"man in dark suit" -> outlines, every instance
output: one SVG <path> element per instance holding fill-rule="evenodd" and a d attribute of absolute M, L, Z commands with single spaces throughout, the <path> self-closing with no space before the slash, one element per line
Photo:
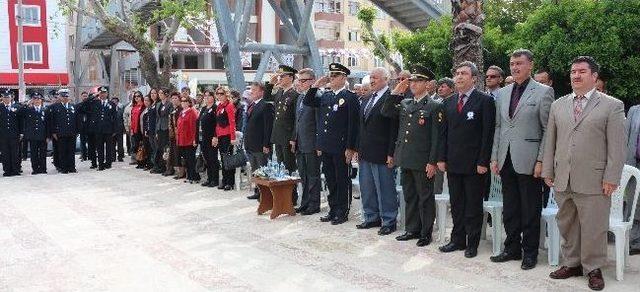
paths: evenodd
<path fill-rule="evenodd" d="M 91 161 L 90 169 L 94 169 L 98 167 L 97 160 L 96 146 L 97 132 L 97 128 L 96 130 L 98 116 L 96 112 L 100 103 L 97 97 L 93 93 L 77 105 L 79 117 L 80 128 L 84 131 L 84 135 L 86 135 L 87 151 L 87 159 Z"/>
<path fill-rule="evenodd" d="M 320 169 L 320 160 L 316 152 L 316 131 L 317 109 L 303 104 L 304 96 L 311 86 L 315 81 L 315 74 L 312 69 L 306 68 L 299 71 L 296 83 L 297 91 L 299 94 L 295 107 L 295 114 L 296 118 L 293 136 L 290 145 L 296 154 L 297 164 L 302 183 L 303 192 L 300 207 L 296 208 L 297 212 L 303 215 L 311 215 L 320 212 L 320 194 L 321 190 Z"/>
<path fill-rule="evenodd" d="M 52 106 L 50 111 L 51 117 L 48 119 L 51 123 L 49 130 L 53 139 L 57 141 L 58 145 L 57 149 L 58 153 L 60 172 L 64 174 L 76 172 L 75 163 L 75 150 L 77 130 L 77 125 L 78 121 L 76 115 L 76 107 L 70 103 L 68 90 L 60 90 L 58 93 L 60 102 Z"/>
<path fill-rule="evenodd" d="M 124 111 L 124 107 L 120 105 L 120 100 L 116 97 L 110 99 L 115 106 L 116 104 L 116 115 L 114 127 L 113 146 L 111 161 L 115 162 L 117 157 L 117 162 L 123 162 L 125 152 L 124 149 L 124 137 L 125 129 L 123 117 Z"/>
<path fill-rule="evenodd" d="M 330 75 L 319 78 L 307 92 L 304 98 L 304 105 L 318 108 L 320 118 L 317 121 L 317 149 L 323 165 L 323 169 L 329 190 L 328 199 L 330 210 L 327 216 L 320 218 L 321 222 L 330 222 L 334 225 L 341 224 L 348 220 L 351 197 L 349 193 L 350 185 L 349 166 L 356 152 L 359 121 L 359 104 L 357 96 L 346 88 L 346 83 L 350 70 L 341 64 L 333 63 L 329 65 Z M 332 89 L 320 93 L 318 89 L 328 83 Z"/>
<path fill-rule="evenodd" d="M 271 143 L 270 143 L 274 117 L 274 110 L 273 105 L 267 102 L 263 99 L 265 92 L 264 84 L 255 81 L 251 86 L 250 92 L 251 102 L 247 110 L 247 122 L 244 135 L 245 142 L 244 146 L 249 155 L 249 160 L 252 170 L 252 172 L 262 166 L 265 166 L 271 154 Z M 253 195 L 246 197 L 249 199 L 259 199 L 259 194 L 256 187 Z"/>
<path fill-rule="evenodd" d="M 112 103 L 108 100 L 108 89 L 104 86 L 99 89 L 99 101 L 94 103 L 94 109 L 93 111 L 94 115 L 96 136 L 95 136 L 97 155 L 98 170 L 100 171 L 111 168 L 111 156 L 112 158 L 114 149 L 113 144 L 113 137 L 115 132 L 116 110 L 116 105 Z"/>
<path fill-rule="evenodd" d="M 274 102 L 275 110 L 274 124 L 272 129 L 271 140 L 274 146 L 276 157 L 278 162 L 282 162 L 287 170 L 291 173 L 296 170 L 295 154 L 291 150 L 289 141 L 292 139 L 295 120 L 295 111 L 298 94 L 294 88 L 293 84 L 297 70 L 289 66 L 284 65 L 280 65 L 276 75 L 271 78 L 271 81 L 265 84 L 265 100 Z M 296 189 L 294 189 L 293 196 L 293 205 L 297 205 L 298 194 Z"/>
<path fill-rule="evenodd" d="M 15 176 L 20 174 L 20 168 L 21 160 L 19 156 L 21 129 L 19 114 L 20 108 L 18 104 L 13 101 L 13 96 L 10 90 L 6 89 L 0 89 L 0 95 L 2 99 L 2 103 L 0 103 L 0 151 L 2 154 L 3 176 Z"/>
<path fill-rule="evenodd" d="M 32 168 L 32 174 L 34 175 L 47 173 L 46 166 L 47 130 L 45 120 L 45 110 L 42 101 L 42 95 L 38 92 L 34 92 L 30 94 L 31 101 L 31 105 L 22 109 L 22 117 L 23 131 L 24 135 L 23 139 L 28 142 L 30 149 L 30 157 Z"/>
<path fill-rule="evenodd" d="M 370 80 L 371 96 L 366 99 L 361 106 L 358 146 L 359 180 L 363 212 L 364 222 L 355 226 L 359 229 L 367 229 L 377 227 L 381 227 L 377 234 L 382 235 L 387 235 L 396 231 L 396 219 L 398 212 L 398 196 L 395 185 L 394 164 L 393 156 L 398 129 L 398 120 L 384 116 L 381 112 L 382 106 L 390 96 L 390 92 L 388 84 L 389 72 L 384 68 L 380 67 L 370 71 Z"/>
<path fill-rule="evenodd" d="M 453 227 L 450 243 L 440 247 L 441 252 L 452 252 L 458 250 L 465 250 L 465 257 L 471 258 L 476 256 L 481 233 L 483 213 L 483 196 L 491 155 L 495 126 L 495 102 L 490 96 L 475 89 L 474 85 L 479 75 L 476 65 L 471 62 L 466 61 L 456 65 L 454 78 L 456 90 L 456 94 L 443 103 L 443 113 L 442 131 L 438 166 L 440 170 L 447 173 L 453 222 Z"/>

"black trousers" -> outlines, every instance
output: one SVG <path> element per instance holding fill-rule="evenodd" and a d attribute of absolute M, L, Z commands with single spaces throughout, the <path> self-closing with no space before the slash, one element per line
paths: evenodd
<path fill-rule="evenodd" d="M 483 214 L 483 198 L 485 190 L 486 176 L 478 174 L 462 174 L 448 173 L 448 180 L 450 195 L 451 210 L 453 222 L 453 229 L 451 235 L 451 241 L 457 245 L 464 247 L 477 248 L 479 243 L 481 233 Z"/>
<path fill-rule="evenodd" d="M 97 151 L 96 147 L 97 143 L 97 139 L 98 134 L 96 133 L 87 133 L 87 141 L 88 149 L 87 147 L 88 153 L 88 158 L 91 162 L 92 167 L 93 166 L 97 166 Z"/>
<path fill-rule="evenodd" d="M 58 141 L 59 140 L 51 138 L 52 144 L 52 151 L 53 149 L 52 158 L 52 163 L 58 170 L 60 167 L 60 163 L 58 147 Z"/>
<path fill-rule="evenodd" d="M 405 203 L 405 231 L 418 234 L 423 238 L 431 238 L 436 211 L 435 206 L 435 199 L 433 190 L 434 182 L 434 178 L 428 179 L 424 170 L 416 170 L 401 168 L 401 181 Z"/>
<path fill-rule="evenodd" d="M 349 165 L 344 161 L 346 160 L 344 152 L 336 153 L 331 153 L 323 152 L 321 158 L 323 171 L 329 191 L 329 195 L 327 197 L 330 209 L 329 214 L 332 217 L 348 216 L 350 208 L 351 199 L 350 192 L 350 186 L 351 182 L 349 174 Z"/>
<path fill-rule="evenodd" d="M 116 150 L 112 152 L 113 154 L 112 161 L 116 161 L 116 153 L 117 155 L 117 159 L 122 160 L 124 157 L 125 152 L 124 145 L 124 140 L 123 133 L 115 133 L 115 135 L 113 138 L 113 146 Z"/>
<path fill-rule="evenodd" d="M 298 152 L 296 155 L 297 159 L 297 166 L 298 166 L 302 184 L 303 192 L 300 207 L 306 210 L 319 210 L 320 208 L 321 189 L 320 170 L 320 159 L 315 152 L 309 153 L 302 153 Z"/>
<path fill-rule="evenodd" d="M 26 160 L 28 156 L 29 145 L 29 141 L 25 139 L 24 138 L 21 142 L 20 157 L 23 159 L 21 160 Z"/>
<path fill-rule="evenodd" d="M 218 150 L 221 158 L 223 154 L 232 154 L 234 148 L 231 142 L 230 135 L 226 135 L 218 137 Z M 224 185 L 235 186 L 235 169 L 228 170 L 224 169 L 224 163 L 222 166 L 222 184 Z"/>
<path fill-rule="evenodd" d="M 82 159 L 86 160 L 89 158 L 88 153 L 88 141 L 89 139 L 87 134 L 85 133 L 80 133 L 80 141 L 81 155 Z"/>
<path fill-rule="evenodd" d="M 163 156 L 165 152 L 167 147 L 169 147 L 169 142 L 170 144 L 168 130 L 159 130 L 156 135 L 157 141 L 157 149 L 155 159 L 158 170 L 163 171 L 166 169 L 166 164 L 163 158 Z"/>
<path fill-rule="evenodd" d="M 113 134 L 98 133 L 95 137 L 97 154 L 97 161 L 99 167 L 111 167 L 111 162 L 110 158 L 113 157 L 113 149 L 114 151 L 113 142 Z"/>
<path fill-rule="evenodd" d="M 128 131 L 125 135 L 125 143 L 127 151 L 125 152 L 129 155 L 132 155 L 134 151 L 132 144 L 132 137 Z"/>
<path fill-rule="evenodd" d="M 203 139 L 200 144 L 201 148 L 201 152 L 205 161 L 206 166 L 207 180 L 209 183 L 213 183 L 218 184 L 219 182 L 219 174 L 220 164 L 218 158 L 218 149 L 212 146 L 211 139 Z"/>
<path fill-rule="evenodd" d="M 21 161 L 19 154 L 19 148 L 21 145 L 20 141 L 18 137 L 3 137 L 0 141 L 0 152 L 2 152 L 2 158 L 3 170 L 5 175 L 18 175 L 20 167 Z"/>
<path fill-rule="evenodd" d="M 505 252 L 517 254 L 523 253 L 525 257 L 531 257 L 536 258 L 538 254 L 540 232 L 542 200 L 542 194 L 541 179 L 532 177 L 534 175 L 525 175 L 516 173 L 513 167 L 510 155 L 508 154 L 500 174 L 502 180 L 503 202 L 504 206 L 503 210 L 503 220 L 506 233 L 505 248 Z"/>
<path fill-rule="evenodd" d="M 30 148 L 30 157 L 32 169 L 33 173 L 46 173 L 46 152 L 47 144 L 46 140 L 28 140 Z"/>
<path fill-rule="evenodd" d="M 75 145 L 76 139 L 75 135 L 73 136 L 58 136 L 58 146 L 57 148 L 59 153 L 58 155 L 59 160 L 59 166 L 62 171 L 75 171 Z"/>
<path fill-rule="evenodd" d="M 200 176 L 196 170 L 196 156 L 195 158 L 196 146 L 179 146 L 180 157 L 185 160 L 187 175 L 187 179 L 196 181 L 200 180 Z"/>

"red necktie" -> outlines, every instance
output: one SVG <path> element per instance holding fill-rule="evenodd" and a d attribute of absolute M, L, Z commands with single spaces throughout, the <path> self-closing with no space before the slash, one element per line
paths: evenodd
<path fill-rule="evenodd" d="M 253 101 L 249 106 L 247 111 L 248 115 L 250 115 L 253 109 L 253 107 L 255 103 Z"/>
<path fill-rule="evenodd" d="M 457 112 L 460 114 L 462 111 L 464 104 L 464 98 L 467 97 L 463 94 L 459 96 L 459 99 L 457 105 Z"/>

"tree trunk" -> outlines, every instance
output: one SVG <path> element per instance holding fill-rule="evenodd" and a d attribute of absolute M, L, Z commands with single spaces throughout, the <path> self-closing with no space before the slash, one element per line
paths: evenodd
<path fill-rule="evenodd" d="M 483 60 L 483 50 L 482 46 L 483 26 L 485 17 L 482 8 L 483 0 L 451 0 L 452 4 L 453 28 L 453 33 L 452 48 L 454 53 L 453 60 L 454 66 L 464 61 L 470 61 L 476 64 L 479 70 L 481 76 L 477 79 L 476 88 L 482 90 L 484 89 L 484 78 L 482 78 L 484 65 Z"/>
<path fill-rule="evenodd" d="M 390 52 L 384 46 L 380 40 L 378 36 L 376 36 L 373 27 L 373 23 L 368 23 L 363 26 L 367 31 L 368 36 L 369 34 L 369 39 L 373 44 L 378 51 L 383 55 L 383 59 L 390 65 L 393 67 L 395 72 L 399 74 L 402 68 L 391 56 Z"/>

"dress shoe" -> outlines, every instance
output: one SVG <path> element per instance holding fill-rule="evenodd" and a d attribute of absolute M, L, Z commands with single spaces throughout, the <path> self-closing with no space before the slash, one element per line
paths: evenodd
<path fill-rule="evenodd" d="M 381 227 L 379 231 L 378 230 L 378 235 L 379 235 L 383 236 L 388 235 L 396 231 L 396 226 L 395 224 L 393 225 L 385 226 Z"/>
<path fill-rule="evenodd" d="M 75 168 L 68 171 L 70 173 L 77 173 L 77 171 Z"/>
<path fill-rule="evenodd" d="M 166 172 L 161 175 L 165 176 L 172 176 L 176 173 L 172 172 Z"/>
<path fill-rule="evenodd" d="M 395 239 L 398 241 L 406 241 L 414 239 L 418 239 L 420 236 L 420 235 L 416 233 L 406 232 L 405 233 L 401 235 L 396 237 Z"/>
<path fill-rule="evenodd" d="M 228 191 L 233 190 L 233 186 L 231 185 L 227 185 L 225 186 L 224 187 L 224 191 Z"/>
<path fill-rule="evenodd" d="M 185 175 L 181 175 L 183 176 L 174 176 L 174 179 L 177 180 L 183 179 L 187 176 Z"/>
<path fill-rule="evenodd" d="M 563 266 L 557 270 L 549 274 L 549 277 L 553 279 L 567 279 L 572 277 L 583 276 L 583 272 L 581 264 L 580 266 L 575 267 L 571 267 Z"/>
<path fill-rule="evenodd" d="M 329 214 L 328 215 L 321 217 L 320 216 L 320 221 L 323 222 L 328 222 L 333 221 L 331 220 L 335 217 Z"/>
<path fill-rule="evenodd" d="M 300 215 L 304 215 L 304 216 L 316 214 L 320 212 L 320 209 L 311 210 L 307 209 L 306 209 L 300 213 L 302 214 Z"/>
<path fill-rule="evenodd" d="M 153 169 L 149 172 L 153 174 L 162 173 L 161 170 L 157 169 Z"/>
<path fill-rule="evenodd" d="M 440 251 L 446 253 L 452 252 L 460 250 L 464 250 L 467 248 L 463 246 L 460 246 L 452 242 L 449 243 L 440 247 L 439 248 Z"/>
<path fill-rule="evenodd" d="M 422 237 L 421 239 L 420 237 L 416 243 L 416 246 L 421 247 L 422 247 L 426 246 L 430 244 L 432 240 L 430 237 Z"/>
<path fill-rule="evenodd" d="M 112 168 L 112 164 L 110 163 L 105 165 L 105 169 L 111 169 Z"/>
<path fill-rule="evenodd" d="M 90 169 L 95 169 L 99 166 L 95 165 L 92 165 L 91 164 Z M 140 167 L 135 167 L 138 168 L 143 168 L 139 166 Z"/>
<path fill-rule="evenodd" d="M 466 249 L 464 255 L 467 258 L 472 258 L 477 256 L 477 248 L 472 248 L 470 247 Z"/>
<path fill-rule="evenodd" d="M 348 220 L 347 216 L 336 216 L 331 220 L 331 224 L 333 225 L 337 225 L 342 224 L 348 221 Z"/>
<path fill-rule="evenodd" d="M 605 284 L 602 274 L 600 269 L 596 269 L 588 273 L 588 287 L 593 290 L 598 291 L 602 290 L 604 288 Z"/>
<path fill-rule="evenodd" d="M 105 167 L 104 166 L 100 166 L 99 168 L 98 166 L 98 171 L 104 171 L 105 169 Z"/>
<path fill-rule="evenodd" d="M 225 186 L 224 184 L 220 184 L 216 183 L 216 186 L 219 186 L 217 188 L 221 190 L 222 190 L 226 187 Z"/>
<path fill-rule="evenodd" d="M 259 194 L 254 194 L 246 197 L 248 198 L 246 199 L 250 199 L 255 200 L 259 199 L 260 195 L 259 197 Z"/>
<path fill-rule="evenodd" d="M 207 187 L 211 187 L 210 182 L 209 181 L 205 181 L 205 182 L 201 184 L 202 186 Z"/>
<path fill-rule="evenodd" d="M 297 207 L 296 209 L 295 207 L 295 212 L 297 213 L 301 213 L 305 211 L 306 209 L 306 207 Z"/>
<path fill-rule="evenodd" d="M 493 263 L 494 262 L 498 263 L 505 262 L 512 260 L 521 260 L 522 258 L 521 253 L 509 253 L 505 251 L 503 251 L 503 252 L 496 256 L 491 256 L 490 259 Z"/>
<path fill-rule="evenodd" d="M 62 174 L 66 174 L 70 173 L 66 170 L 63 170 L 59 172 Z"/>
<path fill-rule="evenodd" d="M 118 158 L 117 161 L 119 162 L 123 162 L 124 161 L 123 158 Z"/>
<path fill-rule="evenodd" d="M 535 267 L 537 264 L 537 259 L 533 257 L 524 257 L 521 265 L 521 269 L 524 270 L 529 270 L 535 268 Z"/>
<path fill-rule="evenodd" d="M 379 221 L 364 222 L 355 226 L 358 229 L 368 229 L 376 227 L 380 227 L 382 226 L 381 221 L 377 220 Z"/>

